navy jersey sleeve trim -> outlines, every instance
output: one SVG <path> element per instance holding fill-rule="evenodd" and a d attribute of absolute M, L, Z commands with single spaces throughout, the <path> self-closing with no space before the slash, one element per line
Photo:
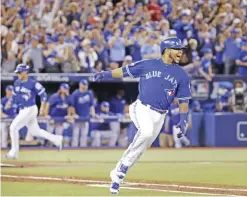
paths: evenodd
<path fill-rule="evenodd" d="M 184 97 L 180 98 L 176 98 L 179 100 L 187 100 L 192 98 L 190 97 Z"/>
<path fill-rule="evenodd" d="M 126 70 L 129 76 L 134 77 L 131 73 L 129 69 L 129 66 L 127 64 L 126 69 Z"/>
<path fill-rule="evenodd" d="M 45 92 L 45 91 L 44 87 L 38 94 L 39 96 Z"/>

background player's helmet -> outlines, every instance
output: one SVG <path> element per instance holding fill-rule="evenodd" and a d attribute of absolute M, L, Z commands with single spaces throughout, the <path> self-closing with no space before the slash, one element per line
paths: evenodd
<path fill-rule="evenodd" d="M 83 78 L 80 82 L 81 85 L 88 85 L 88 80 L 84 79 Z"/>
<path fill-rule="evenodd" d="M 110 105 L 107 101 L 103 101 L 101 104 L 102 107 L 109 108 L 110 106 Z"/>
<path fill-rule="evenodd" d="M 14 70 L 15 73 L 28 72 L 29 70 L 29 66 L 25 64 L 18 64 L 15 71 Z"/>
<path fill-rule="evenodd" d="M 4 89 L 7 90 L 11 90 L 11 91 L 15 88 L 11 85 L 9 85 Z"/>
<path fill-rule="evenodd" d="M 182 43 L 180 39 L 175 37 L 171 37 L 173 38 L 168 38 L 162 41 L 160 47 L 161 54 L 163 54 L 163 53 L 166 48 L 175 49 L 182 49 L 186 48 L 186 47 L 182 45 Z"/>
<path fill-rule="evenodd" d="M 60 85 L 60 89 L 62 89 L 69 90 L 70 88 L 68 84 L 67 83 L 63 83 Z"/>

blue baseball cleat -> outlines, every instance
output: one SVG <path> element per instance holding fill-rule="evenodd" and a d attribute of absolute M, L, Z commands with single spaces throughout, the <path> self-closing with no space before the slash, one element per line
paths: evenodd
<path fill-rule="evenodd" d="M 110 176 L 112 182 L 110 188 L 111 195 L 112 194 L 118 194 L 120 189 L 120 184 L 124 182 L 123 181 L 128 169 L 128 167 L 123 165 L 122 163 L 119 168 L 120 169 L 115 169 L 111 171 Z"/>

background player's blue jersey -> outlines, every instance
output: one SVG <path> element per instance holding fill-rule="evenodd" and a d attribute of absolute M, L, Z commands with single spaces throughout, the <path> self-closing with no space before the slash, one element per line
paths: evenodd
<path fill-rule="evenodd" d="M 150 60 L 145 60 L 133 63 L 133 64 L 126 66 L 126 70 L 129 76 L 136 77 L 140 77 L 139 86 L 139 94 L 138 99 L 140 99 L 143 104 L 148 104 L 153 107 L 162 110 L 168 110 L 170 105 L 173 101 L 176 96 L 180 100 L 187 100 L 191 98 L 189 77 L 187 73 L 180 66 L 176 64 L 169 65 L 164 63 L 161 59 L 152 59 Z"/>
<path fill-rule="evenodd" d="M 94 100 L 92 91 L 88 90 L 87 90 L 83 92 L 78 91 L 80 90 L 76 90 L 72 93 L 71 98 L 71 104 L 75 109 L 76 114 L 80 115 L 78 116 L 86 117 L 90 115 L 90 109 L 94 104 Z"/>
<path fill-rule="evenodd" d="M 13 101 L 13 97 L 9 97 L 9 98 L 5 96 L 5 98 L 4 96 L 1 100 L 1 108 L 2 112 L 9 116 L 10 117 L 15 117 L 17 113 L 17 106 Z"/>
<path fill-rule="evenodd" d="M 101 131 L 110 130 L 110 127 L 109 123 L 91 123 L 91 129 L 94 130 L 99 130 Z M 101 118 L 106 118 L 110 116 L 113 116 L 114 114 L 110 112 L 107 113 L 105 112 L 100 111 L 98 114 Z"/>
<path fill-rule="evenodd" d="M 124 114 L 124 109 L 126 102 L 126 100 L 122 98 L 113 97 L 109 102 L 110 104 L 110 111 L 114 113 L 115 114 Z"/>
<path fill-rule="evenodd" d="M 23 108 L 32 106 L 36 105 L 36 97 L 38 94 L 41 98 L 41 101 L 44 102 L 47 100 L 47 96 L 45 92 L 45 89 L 40 83 L 33 79 L 29 78 L 27 79 L 29 80 L 23 81 L 19 80 L 19 79 L 15 81 L 14 86 L 14 92 L 13 90 L 14 97 L 14 101 L 18 106 L 18 108 L 23 109 Z"/>
<path fill-rule="evenodd" d="M 50 97 L 48 102 L 50 106 L 49 113 L 50 116 L 57 117 L 63 117 L 67 115 L 67 110 L 70 105 L 70 96 L 65 96 L 64 100 L 60 95 L 59 93 L 55 93 Z"/>

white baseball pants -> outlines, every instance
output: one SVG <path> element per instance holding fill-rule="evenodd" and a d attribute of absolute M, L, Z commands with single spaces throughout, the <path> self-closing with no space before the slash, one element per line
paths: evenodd
<path fill-rule="evenodd" d="M 27 126 L 28 130 L 28 135 L 31 135 L 37 137 L 41 137 L 46 139 L 50 141 L 55 145 L 59 145 L 60 139 L 58 135 L 54 135 L 40 128 L 38 124 L 37 118 L 38 110 L 37 106 L 32 106 L 20 110 L 19 114 L 17 115 L 13 121 L 10 126 L 11 148 L 9 154 L 18 156 L 19 150 L 19 130 L 25 126 Z"/>
<path fill-rule="evenodd" d="M 116 167 L 116 169 L 118 168 L 121 163 L 126 166 L 130 167 L 133 166 L 147 148 L 149 148 L 157 137 L 163 125 L 165 119 L 166 113 L 162 114 L 151 109 L 150 110 L 150 106 L 146 106 L 142 104 L 140 100 L 136 101 L 130 105 L 129 110 L 130 117 L 131 119 L 134 123 L 138 130 L 132 142 L 124 153 L 121 159 L 118 163 Z"/>
<path fill-rule="evenodd" d="M 177 135 L 180 131 L 180 130 L 178 127 L 177 129 L 175 125 L 173 125 L 173 135 L 175 146 L 175 148 L 182 148 L 182 142 L 185 146 L 189 146 L 190 145 L 190 141 L 189 140 L 186 136 L 182 136 L 181 138 L 178 138 Z"/>
<path fill-rule="evenodd" d="M 75 123 L 73 128 L 72 141 L 72 147 L 78 147 L 80 144 L 80 147 L 87 147 L 87 143 L 89 128 L 89 123 L 87 122 L 81 122 L 79 123 Z M 81 136 L 80 134 L 81 132 Z"/>

